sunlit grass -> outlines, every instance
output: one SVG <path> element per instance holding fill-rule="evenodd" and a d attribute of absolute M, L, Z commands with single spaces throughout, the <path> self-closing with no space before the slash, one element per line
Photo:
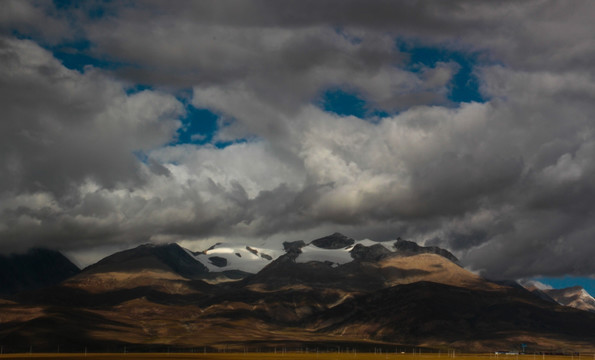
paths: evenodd
<path fill-rule="evenodd" d="M 304 353 L 289 352 L 283 353 L 277 353 L 168 353 L 137 353 L 71 354 L 42 353 L 36 354 L 6 354 L 0 355 L 0 359 L 49 359 L 92 360 L 118 359 L 131 360 L 186 359 L 209 360 L 254 360 L 258 359 L 269 360 L 346 360 L 353 359 L 376 360 L 448 360 L 452 359 L 473 360 L 586 360 L 595 359 L 595 354 L 568 355 L 564 356 L 558 355 L 541 355 L 537 354 L 513 355 L 473 354 L 450 354 L 425 354 L 365 353 L 358 353 L 354 352 L 344 353 L 332 352 L 318 353 L 314 352 Z"/>

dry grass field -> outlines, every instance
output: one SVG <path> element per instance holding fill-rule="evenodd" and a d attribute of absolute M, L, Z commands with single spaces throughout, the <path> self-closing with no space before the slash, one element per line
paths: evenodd
<path fill-rule="evenodd" d="M 595 354 L 551 355 L 540 355 L 536 354 L 516 355 L 472 354 L 458 354 L 454 356 L 447 354 L 424 354 L 366 353 L 300 353 L 291 352 L 286 353 L 204 353 L 128 353 L 84 354 L 58 354 L 54 353 L 24 354 L 6 354 L 0 355 L 0 359 L 40 359 L 95 360 L 113 360 L 117 359 L 128 360 L 166 360 L 185 359 L 208 360 L 351 360 L 355 359 L 368 360 L 448 360 L 452 359 L 469 360 L 588 360 L 595 359 Z"/>

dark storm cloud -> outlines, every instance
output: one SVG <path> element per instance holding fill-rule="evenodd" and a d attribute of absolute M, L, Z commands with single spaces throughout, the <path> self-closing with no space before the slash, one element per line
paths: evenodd
<path fill-rule="evenodd" d="M 217 238 L 246 239 L 305 238 L 339 230 L 355 237 L 390 240 L 399 236 L 453 249 L 466 265 L 494 278 L 568 274 L 595 275 L 594 255 L 595 135 L 593 128 L 595 77 L 592 2 L 578 1 L 570 5 L 547 1 L 501 2 L 349 1 L 255 1 L 84 3 L 58 10 L 51 2 L 4 2 L 0 26 L 4 36 L 0 43 L 1 125 L 0 232 L 3 252 L 39 244 L 73 251 L 149 241 L 189 241 Z M 186 93 L 192 88 L 188 101 L 197 108 L 206 108 L 219 116 L 219 127 L 212 140 L 226 146 L 167 145 L 174 137 L 185 108 L 172 94 Z M 461 64 L 447 56 L 427 65 L 409 63 L 411 54 L 400 43 L 445 50 L 467 59 L 485 103 L 454 103 L 448 99 Z M 364 120 L 323 111 L 315 106 L 327 89 L 341 89 L 359 96 L 370 110 L 382 110 L 394 115 Z M 86 68 L 81 72 L 67 69 L 44 47 L 67 46 L 72 42 L 89 42 L 89 47 L 72 50 L 95 59 L 119 64 L 109 69 Z M 127 94 L 129 84 L 153 85 L 153 90 Z M 14 31 L 32 40 L 15 39 Z"/>
<path fill-rule="evenodd" d="M 168 141 L 179 124 L 176 118 L 183 112 L 180 105 L 171 95 L 144 93 L 128 96 L 124 92 L 123 86 L 92 70 L 83 74 L 65 69 L 51 54 L 29 41 L 0 38 L 0 57 L 3 65 L 0 71 L 0 95 L 2 99 L 2 114 L 5 120 L 0 123 L 0 139 L 4 150 L 0 155 L 2 159 L 2 190 L 7 191 L 23 192 L 46 191 L 60 195 L 68 192 L 72 185 L 90 179 L 106 187 L 112 187 L 119 182 L 140 182 L 139 165 L 132 151 L 149 149 Z"/>
<path fill-rule="evenodd" d="M 146 182 L 150 173 L 135 157 L 134 152 L 151 149 L 169 141 L 179 124 L 177 118 L 183 111 L 180 103 L 170 95 L 149 92 L 127 95 L 122 84 L 105 76 L 100 72 L 90 69 L 83 74 L 66 69 L 48 52 L 31 41 L 2 37 L 0 41 L 0 58 L 3 65 L 0 70 L 0 91 L 3 118 L 0 124 L 0 172 L 0 194 L 3 203 L 2 250 L 17 250 L 33 245 L 72 243 L 77 245 L 79 239 L 88 237 L 98 239 L 116 230 L 95 227 L 88 223 L 79 223 L 74 216 L 77 206 L 96 209 L 87 214 L 101 218 L 109 208 L 99 200 L 93 204 L 86 204 L 85 194 L 80 191 L 85 186 L 113 189 L 120 186 L 134 187 Z"/>
<path fill-rule="evenodd" d="M 446 2 L 404 1 L 290 1 L 281 3 L 274 1 L 218 1 L 189 4 L 165 4 L 161 2 L 141 2 L 135 6 L 114 6 L 112 12 L 118 15 L 89 22 L 85 29 L 100 53 L 106 53 L 117 58 L 148 65 L 146 72 L 141 68 L 134 71 L 136 78 L 166 83 L 187 83 L 188 78 L 203 81 L 219 81 L 252 75 L 268 68 L 274 77 L 280 75 L 275 69 L 280 67 L 299 71 L 328 63 L 335 66 L 350 66 L 351 71 L 369 71 L 380 65 L 398 62 L 400 57 L 378 39 L 385 35 L 406 40 L 411 39 L 428 44 L 446 44 L 458 49 L 483 52 L 483 56 L 529 68 L 563 70 L 567 68 L 593 70 L 593 64 L 588 60 L 595 50 L 585 26 L 589 26 L 594 4 L 587 1 L 574 2 L 573 7 L 550 1 L 504 2 L 492 3 L 462 0 Z M 347 50 L 338 37 L 349 43 L 362 45 Z M 165 74 L 152 71 L 163 66 L 167 70 Z M 278 33 L 282 38 L 275 41 L 270 33 Z M 337 38 L 329 38 L 330 30 L 336 32 Z M 344 60 L 351 64 L 336 64 Z"/>

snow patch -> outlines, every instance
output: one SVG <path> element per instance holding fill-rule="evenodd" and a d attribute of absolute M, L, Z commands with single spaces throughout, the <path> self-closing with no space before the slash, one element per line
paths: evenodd
<path fill-rule="evenodd" d="M 207 267 L 210 272 L 220 272 L 230 270 L 238 270 L 255 274 L 284 252 L 272 249 L 266 249 L 253 246 L 250 247 L 251 250 L 256 250 L 257 254 L 249 250 L 244 246 L 222 243 L 210 248 L 202 253 L 196 254 L 190 253 L 193 257 Z M 217 267 L 209 261 L 209 258 L 214 256 L 223 258 L 227 261 L 227 265 L 222 267 Z M 270 260 L 262 256 L 262 254 L 270 255 Z"/>
<path fill-rule="evenodd" d="M 368 239 L 364 239 L 362 240 L 358 240 L 352 245 L 345 248 L 337 249 L 327 249 L 319 248 L 312 244 L 309 244 L 300 250 L 303 252 L 296 258 L 296 262 L 301 263 L 306 263 L 311 261 L 324 262 L 331 262 L 333 267 L 348 263 L 354 260 L 349 252 L 357 245 L 360 244 L 366 247 L 368 247 L 379 244 L 383 246 L 388 250 L 395 253 L 393 242 L 379 242 Z"/>
<path fill-rule="evenodd" d="M 301 249 L 302 253 L 296 258 L 296 262 L 301 263 L 305 263 L 313 261 L 324 262 L 329 261 L 333 263 L 338 265 L 347 263 L 354 260 L 349 252 L 352 248 L 352 245 L 346 248 L 338 249 L 325 249 L 319 248 L 311 244 L 309 244 Z"/>
<path fill-rule="evenodd" d="M 364 246 L 369 247 L 374 245 L 379 244 L 386 248 L 388 250 L 392 252 L 396 252 L 396 248 L 394 246 L 395 240 L 383 242 L 379 242 L 368 239 L 362 239 L 364 240 L 357 241 L 356 244 L 360 244 Z"/>
<path fill-rule="evenodd" d="M 257 273 L 280 256 L 286 253 L 283 249 L 272 246 L 267 246 L 263 247 L 224 243 L 218 243 L 201 253 L 195 254 L 188 250 L 184 249 L 188 254 L 201 263 L 211 272 L 220 272 L 230 270 L 238 270 L 253 274 Z M 305 263 L 313 261 L 322 262 L 331 262 L 333 267 L 348 263 L 354 260 L 351 256 L 350 252 L 357 243 L 367 247 L 380 244 L 393 253 L 395 249 L 392 242 L 377 242 L 369 239 L 357 240 L 353 245 L 339 249 L 327 249 L 319 248 L 312 244 L 307 245 L 301 249 L 302 253 L 296 258 L 296 262 L 301 263 Z M 215 256 L 225 259 L 227 262 L 226 266 L 220 267 L 213 264 L 208 258 Z"/>

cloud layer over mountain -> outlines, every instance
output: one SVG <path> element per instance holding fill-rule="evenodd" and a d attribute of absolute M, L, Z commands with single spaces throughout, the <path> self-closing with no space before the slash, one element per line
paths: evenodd
<path fill-rule="evenodd" d="M 570 5 L 551 1 L 501 2 L 451 1 L 447 2 L 303 1 L 132 2 L 65 4 L 59 2 L 5 1 L 0 4 L 0 109 L 0 246 L 5 253 L 38 245 L 68 251 L 83 258 L 104 249 L 148 242 L 183 241 L 201 246 L 214 239 L 268 241 L 311 239 L 337 230 L 356 238 L 387 240 L 401 237 L 452 249 L 464 264 L 491 277 L 512 278 L 561 275 L 594 276 L 595 234 L 595 77 L 594 2 L 578 1 Z M 191 108 L 206 109 L 218 117 L 215 133 L 193 133 L 195 139 L 210 138 L 205 142 L 180 142 L 180 133 L 188 128 Z M 364 103 L 362 116 L 347 115 L 323 105 L 329 90 L 354 94 Z M 462 100 L 452 95 L 457 86 L 467 86 L 479 101 Z M 466 66 L 470 66 L 467 82 L 457 83 Z"/>

